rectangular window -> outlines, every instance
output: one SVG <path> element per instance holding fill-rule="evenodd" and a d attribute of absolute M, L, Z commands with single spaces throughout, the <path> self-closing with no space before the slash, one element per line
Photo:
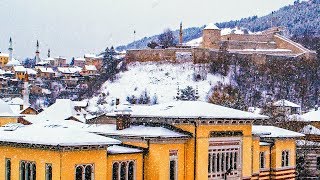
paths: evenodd
<path fill-rule="evenodd" d="M 6 158 L 5 161 L 5 180 L 11 180 L 11 159 Z"/>
<path fill-rule="evenodd" d="M 288 167 L 289 165 L 290 158 L 289 157 L 289 151 L 287 150 L 283 150 L 282 153 L 281 166 L 284 167 Z"/>
<path fill-rule="evenodd" d="M 169 163 L 170 175 L 169 173 L 170 177 L 170 180 L 177 180 L 178 178 L 177 170 L 178 164 L 178 151 L 176 150 L 171 150 L 169 151 L 170 159 L 170 165 Z"/>
<path fill-rule="evenodd" d="M 320 170 L 320 157 L 317 157 L 317 170 Z"/>
<path fill-rule="evenodd" d="M 240 176 L 241 172 L 241 163 L 240 159 L 241 147 L 241 138 L 235 137 L 225 137 L 227 138 L 221 137 L 222 138 L 216 137 L 218 138 L 211 138 L 209 142 L 208 163 L 208 178 L 209 180 L 214 179 L 220 179 L 225 177 L 223 176 L 227 176 L 227 178 L 238 179 Z"/>
<path fill-rule="evenodd" d="M 266 168 L 265 167 L 265 162 L 266 164 L 265 156 L 265 152 L 260 152 L 260 169 Z"/>

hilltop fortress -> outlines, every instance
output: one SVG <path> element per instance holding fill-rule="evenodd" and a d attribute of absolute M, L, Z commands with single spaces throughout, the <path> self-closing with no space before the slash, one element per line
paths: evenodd
<path fill-rule="evenodd" d="M 222 35 L 220 29 L 213 24 L 209 24 L 204 29 L 202 38 L 198 38 L 201 42 L 196 45 L 190 45 L 182 43 L 182 28 L 180 27 L 179 46 L 163 49 L 153 49 L 127 50 L 126 57 L 127 62 L 133 62 L 137 61 L 141 62 L 152 61 L 167 61 L 172 62 L 191 61 L 196 64 L 199 63 L 209 63 L 219 58 L 219 52 L 227 52 L 227 53 L 237 57 L 244 57 L 253 61 L 258 64 L 265 64 L 267 60 L 275 60 L 279 59 L 283 60 L 288 59 L 316 59 L 316 52 L 312 51 L 293 41 L 280 34 L 286 28 L 282 27 L 274 27 L 259 33 L 251 34 L 241 34 L 231 33 Z"/>

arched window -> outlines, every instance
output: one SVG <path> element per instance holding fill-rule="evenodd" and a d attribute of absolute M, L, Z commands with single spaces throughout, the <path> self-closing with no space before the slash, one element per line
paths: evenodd
<path fill-rule="evenodd" d="M 46 180 L 52 180 L 52 165 L 50 164 L 46 164 Z"/>
<path fill-rule="evenodd" d="M 113 162 L 113 167 L 112 174 L 113 172 L 112 179 L 113 180 L 118 180 L 119 176 L 118 178 L 119 172 L 119 163 L 115 162 L 114 164 Z"/>
<path fill-rule="evenodd" d="M 128 180 L 134 180 L 134 173 L 135 175 L 134 168 L 134 163 L 132 160 L 129 164 L 128 169 Z"/>
<path fill-rule="evenodd" d="M 82 180 L 83 168 L 82 166 L 77 166 L 76 169 L 76 178 L 74 179 L 78 180 Z"/>
<path fill-rule="evenodd" d="M 93 170 L 91 165 L 87 165 L 85 168 L 85 180 L 92 180 L 92 176 Z"/>
<path fill-rule="evenodd" d="M 20 180 L 25 180 L 25 163 L 26 162 L 22 161 L 20 163 Z"/>
<path fill-rule="evenodd" d="M 120 180 L 126 180 L 127 165 L 127 163 L 126 162 L 122 162 L 121 164 L 120 173 Z"/>
<path fill-rule="evenodd" d="M 31 174 L 32 180 L 36 180 L 36 164 L 32 163 L 32 169 Z"/>
<path fill-rule="evenodd" d="M 4 173 L 6 173 L 5 177 L 7 177 L 4 179 L 8 180 L 11 180 L 11 160 L 10 159 L 6 159 L 6 172 Z"/>
<path fill-rule="evenodd" d="M 94 178 L 94 164 L 83 164 L 81 165 L 77 165 L 75 171 L 75 180 L 93 180 Z"/>
<path fill-rule="evenodd" d="M 25 167 L 26 165 L 25 174 L 25 180 L 31 180 L 31 168 L 30 163 L 26 163 Z"/>

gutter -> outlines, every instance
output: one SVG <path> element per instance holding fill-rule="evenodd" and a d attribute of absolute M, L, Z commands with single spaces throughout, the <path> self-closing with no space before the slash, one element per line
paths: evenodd
<path fill-rule="evenodd" d="M 196 180 L 196 176 L 197 162 L 197 130 L 198 124 L 197 126 L 197 121 L 194 121 L 194 135 L 195 133 L 194 138 L 194 180 Z"/>

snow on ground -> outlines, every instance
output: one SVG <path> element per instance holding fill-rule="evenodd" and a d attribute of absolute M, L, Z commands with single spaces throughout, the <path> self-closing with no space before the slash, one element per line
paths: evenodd
<path fill-rule="evenodd" d="M 141 63 L 137 62 L 128 65 L 128 71 L 122 72 L 118 74 L 116 79 L 114 82 L 108 81 L 103 84 L 101 90 L 106 96 L 105 100 L 108 104 L 97 106 L 98 97 L 93 97 L 89 102 L 89 107 L 86 109 L 90 112 L 95 112 L 102 108 L 106 111 L 110 111 L 110 105 L 114 102 L 116 98 L 119 98 L 121 104 L 126 103 L 126 98 L 133 95 L 138 98 L 145 91 L 147 91 L 151 99 L 156 96 L 158 103 L 172 102 L 177 94 L 178 85 L 181 90 L 191 85 L 194 89 L 198 89 L 199 97 L 199 101 L 207 101 L 207 97 L 212 87 L 217 84 L 218 81 L 225 83 L 229 83 L 229 78 L 217 75 L 208 74 L 205 80 L 194 81 L 194 66 L 191 62 L 178 64 L 149 62 Z"/>

